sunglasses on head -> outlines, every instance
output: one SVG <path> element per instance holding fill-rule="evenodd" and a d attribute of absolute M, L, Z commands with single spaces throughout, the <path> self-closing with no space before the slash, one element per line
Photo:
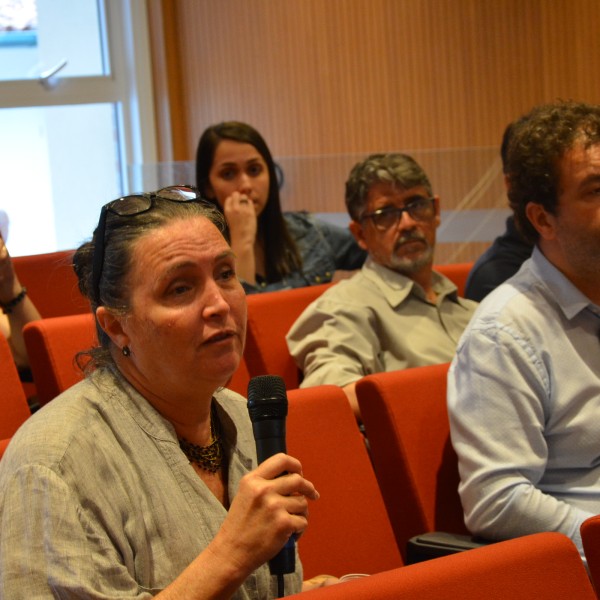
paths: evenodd
<path fill-rule="evenodd" d="M 106 225 L 108 212 L 120 217 L 134 217 L 150 210 L 157 199 L 175 202 L 200 202 L 209 206 L 214 207 L 213 203 L 203 198 L 195 187 L 184 185 L 175 185 L 163 188 L 153 193 L 136 194 L 123 197 L 110 202 L 102 207 L 98 224 L 95 234 L 95 241 L 92 268 L 92 283 L 94 297 L 96 304 L 100 304 L 100 292 L 99 287 L 103 269 L 105 252 L 105 241 Z"/>

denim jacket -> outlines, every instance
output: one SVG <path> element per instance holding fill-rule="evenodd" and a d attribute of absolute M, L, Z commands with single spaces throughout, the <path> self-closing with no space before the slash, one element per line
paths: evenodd
<path fill-rule="evenodd" d="M 295 271 L 278 281 L 272 282 L 263 281 L 254 285 L 242 282 L 247 294 L 281 290 L 325 283 L 331 281 L 335 270 L 354 270 L 360 268 L 367 256 L 366 252 L 359 247 L 349 229 L 336 226 L 317 219 L 309 213 L 304 211 L 283 213 L 290 234 L 297 245 L 302 261 L 303 266 L 301 271 Z"/>

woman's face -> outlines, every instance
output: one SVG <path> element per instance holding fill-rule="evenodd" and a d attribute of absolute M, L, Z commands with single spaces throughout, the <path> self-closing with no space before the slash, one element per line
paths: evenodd
<path fill-rule="evenodd" d="M 246 329 L 246 301 L 244 292 L 235 272 L 235 258 L 229 246 L 219 231 L 207 218 L 199 217 L 174 221 L 141 237 L 135 245 L 132 257 L 132 268 L 128 278 L 131 294 L 130 312 L 122 318 L 121 324 L 125 337 L 122 342 L 131 349 L 131 355 L 119 363 L 124 374 L 138 390 L 148 398 L 157 397 L 167 401 L 187 397 L 197 398 L 201 392 L 211 395 L 219 386 L 224 385 L 237 368 L 243 352 Z"/>
<path fill-rule="evenodd" d="M 248 198 L 254 205 L 257 216 L 261 214 L 268 200 L 270 185 L 270 178 L 266 162 L 256 148 L 250 144 L 225 139 L 218 143 L 209 172 L 209 184 L 205 193 L 211 198 L 215 198 L 222 209 L 226 199 L 236 192 Z"/>

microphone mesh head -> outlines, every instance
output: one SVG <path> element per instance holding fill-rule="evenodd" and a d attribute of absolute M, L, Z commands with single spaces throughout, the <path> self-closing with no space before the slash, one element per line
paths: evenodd
<path fill-rule="evenodd" d="M 284 380 L 279 376 L 273 375 L 255 376 L 250 381 L 248 387 L 248 410 L 252 421 L 265 419 L 286 417 L 287 413 L 287 396 Z"/>

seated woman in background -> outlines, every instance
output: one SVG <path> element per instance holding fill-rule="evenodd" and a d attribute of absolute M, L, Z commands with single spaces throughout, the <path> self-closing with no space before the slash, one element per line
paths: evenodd
<path fill-rule="evenodd" d="M 307 525 L 307 501 L 319 497 L 313 485 L 302 476 L 300 461 L 280 452 L 258 465 L 252 430 L 245 399 L 223 387 L 238 366 L 244 346 L 246 326 L 246 296 L 236 276 L 235 257 L 224 236 L 225 224 L 222 214 L 193 189 L 175 185 L 155 193 L 123 197 L 104 206 L 93 239 L 78 249 L 73 259 L 81 290 L 90 300 L 96 319 L 101 347 L 88 351 L 96 370 L 37 412 L 17 431 L 0 463 L 0 598 L 274 598 L 278 587 L 266 564 L 293 534 L 301 534 Z M 296 561 L 296 572 L 285 576 L 287 594 L 301 591 L 302 566 Z"/>
<path fill-rule="evenodd" d="M 7 233 L 7 226 L 1 228 L 0 242 L 0 333 L 6 337 L 10 347 L 16 364 L 23 379 L 30 380 L 31 376 L 29 372 L 29 361 L 22 333 L 23 328 L 28 322 L 42 318 L 27 293 L 26 288 L 22 286 L 15 272 L 12 261 L 4 241 Z"/>
<path fill-rule="evenodd" d="M 282 212 L 274 160 L 264 139 L 255 129 L 244 123 L 232 121 L 211 126 L 204 131 L 199 141 L 196 157 L 196 177 L 198 187 L 207 198 L 213 200 L 224 212 L 230 231 L 232 248 L 238 258 L 238 274 L 247 293 L 252 293 L 313 285 L 332 281 L 336 270 L 351 271 L 361 267 L 367 254 L 359 247 L 348 229 L 335 226 L 319 220 L 306 212 Z"/>

